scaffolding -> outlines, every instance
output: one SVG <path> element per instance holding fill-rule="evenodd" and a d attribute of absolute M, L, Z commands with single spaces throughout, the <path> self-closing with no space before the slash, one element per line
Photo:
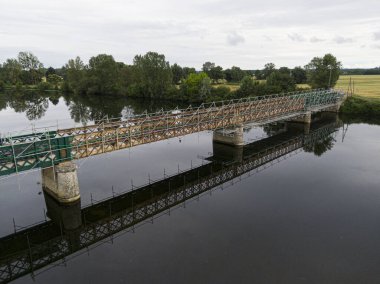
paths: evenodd
<path fill-rule="evenodd" d="M 234 100 L 205 103 L 197 107 L 190 106 L 185 109 L 179 109 L 149 113 L 122 118 L 112 119 L 107 118 L 94 125 L 63 129 L 57 129 L 53 131 L 48 129 L 44 132 L 18 136 L 8 135 L 0 139 L 0 176 L 28 170 L 38 167 L 45 168 L 64 161 L 83 158 L 149 143 L 186 135 L 202 131 L 230 128 L 239 125 L 248 123 L 254 126 L 290 119 L 303 115 L 307 112 L 315 112 L 335 106 L 345 97 L 344 92 L 331 89 L 329 90 L 316 90 L 264 96 L 243 98 Z"/>

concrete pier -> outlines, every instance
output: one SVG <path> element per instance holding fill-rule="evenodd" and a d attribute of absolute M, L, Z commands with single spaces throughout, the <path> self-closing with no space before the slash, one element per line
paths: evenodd
<path fill-rule="evenodd" d="M 77 174 L 77 170 L 76 165 L 72 162 L 65 162 L 50 168 L 42 169 L 42 186 L 44 191 L 50 195 L 57 201 L 60 203 L 71 203 L 80 200 L 79 184 Z"/>
<path fill-rule="evenodd" d="M 306 123 L 309 124 L 311 123 L 311 111 L 306 112 L 304 115 L 303 115 L 294 119 L 292 119 L 292 122 Z"/>
<path fill-rule="evenodd" d="M 81 205 L 80 200 L 67 204 L 63 204 L 56 201 L 51 195 L 44 192 L 45 201 L 47 210 L 47 216 L 54 222 L 59 226 L 61 226 L 65 231 L 69 231 L 77 229 L 82 226 Z"/>
<path fill-rule="evenodd" d="M 243 131 L 243 125 L 239 125 L 232 129 L 225 129 L 215 130 L 213 133 L 213 142 L 225 144 L 235 146 L 241 147 L 244 146 Z"/>

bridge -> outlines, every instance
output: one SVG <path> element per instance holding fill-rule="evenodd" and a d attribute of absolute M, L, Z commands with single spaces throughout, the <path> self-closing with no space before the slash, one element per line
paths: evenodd
<path fill-rule="evenodd" d="M 252 97 L 235 100 L 215 102 L 185 109 L 132 116 L 127 118 L 102 121 L 95 125 L 66 129 L 59 129 L 14 136 L 9 135 L 0 139 L 0 175 L 8 175 L 37 168 L 42 168 L 42 182 L 45 190 L 60 202 L 70 203 L 80 199 L 79 186 L 76 174 L 76 166 L 69 161 L 123 149 L 207 130 L 214 131 L 213 139 L 219 142 L 239 146 L 243 146 L 243 124 L 262 125 L 274 122 L 288 120 L 297 120 L 310 125 L 312 112 L 325 111 L 337 111 L 344 98 L 344 92 L 329 90 L 316 90 L 258 97 Z"/>
<path fill-rule="evenodd" d="M 180 206 L 187 201 L 201 196 L 212 189 L 253 171 L 260 171 L 291 156 L 300 152 L 303 148 L 308 149 L 316 143 L 330 137 L 341 124 L 335 120 L 331 121 L 312 123 L 310 132 L 305 134 L 303 130 L 289 129 L 285 132 L 238 148 L 228 147 L 219 151 L 220 144 L 214 143 L 214 155 L 208 158 L 209 163 L 197 168 L 191 169 L 108 199 L 82 209 L 79 202 L 64 206 L 56 202 L 49 195 L 45 195 L 48 211 L 48 215 L 52 220 L 15 233 L 0 239 L 0 283 L 6 283 L 27 274 L 37 272 L 42 268 L 59 261 L 100 242 L 112 241 L 114 235 L 119 234 L 140 224 L 147 220 L 152 220 L 161 214 L 169 213 L 172 207 Z"/>

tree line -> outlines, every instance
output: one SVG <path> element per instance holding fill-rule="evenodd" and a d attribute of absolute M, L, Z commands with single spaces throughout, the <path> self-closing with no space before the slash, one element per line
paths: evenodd
<path fill-rule="evenodd" d="M 333 55 L 327 54 L 322 57 L 315 57 L 304 67 L 299 66 L 292 69 L 285 67 L 277 68 L 274 63 L 267 63 L 262 70 L 243 70 L 236 66 L 226 69 L 211 62 L 205 62 L 199 72 L 194 67 L 182 67 L 176 63 L 172 65 L 168 62 L 163 54 L 152 52 L 135 56 L 132 64 L 126 64 L 115 60 L 112 55 L 100 54 L 89 59 L 87 64 L 79 57 L 71 59 L 61 68 L 45 68 L 35 55 L 29 52 L 20 52 L 17 58 L 7 59 L 0 67 L 0 89 L 15 88 L 21 90 L 28 87 L 35 87 L 42 90 L 51 89 L 56 89 L 66 93 L 81 96 L 129 96 L 154 99 L 164 99 L 196 102 L 254 96 L 293 91 L 297 90 L 297 84 L 308 84 L 313 88 L 329 88 L 335 86 L 340 74 L 341 64 Z"/>

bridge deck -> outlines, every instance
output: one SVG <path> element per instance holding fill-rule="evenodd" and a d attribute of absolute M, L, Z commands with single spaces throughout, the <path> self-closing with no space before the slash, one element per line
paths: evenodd
<path fill-rule="evenodd" d="M 333 90 L 316 90 L 307 92 L 276 95 L 260 97 L 254 97 L 237 100 L 216 102 L 208 104 L 203 104 L 199 107 L 191 107 L 187 109 L 134 116 L 124 120 L 105 121 L 95 125 L 46 132 L 20 136 L 3 138 L 0 143 L 0 176 L 28 170 L 38 167 L 50 167 L 61 162 L 74 159 L 79 159 L 91 156 L 181 136 L 202 131 L 233 127 L 242 124 L 252 124 L 259 125 L 293 118 L 304 114 L 308 111 L 316 111 L 333 106 L 343 99 L 343 93 Z"/>

